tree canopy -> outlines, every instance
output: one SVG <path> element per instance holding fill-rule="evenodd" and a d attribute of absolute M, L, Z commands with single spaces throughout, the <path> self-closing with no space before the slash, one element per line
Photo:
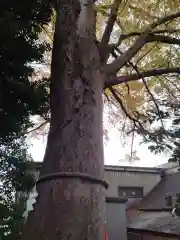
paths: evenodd
<path fill-rule="evenodd" d="M 100 33 L 102 43 L 106 36 L 106 43 L 111 31 L 110 43 L 112 44 L 111 49 L 111 57 L 110 61 L 116 60 L 108 65 L 115 68 L 110 70 L 109 75 L 114 71 L 118 74 L 109 79 L 110 84 L 106 86 L 106 91 L 110 101 L 118 103 L 123 111 L 125 118 L 129 119 L 131 123 L 131 128 L 127 122 L 124 126 L 125 130 L 132 134 L 132 139 L 134 136 L 134 132 L 140 134 L 143 138 L 142 142 L 151 143 L 149 149 L 157 153 L 167 150 L 172 152 L 171 160 L 177 161 L 177 154 L 179 147 L 177 142 L 178 126 L 177 122 L 179 95 L 179 35 L 179 11 L 178 1 L 153 1 L 111 1 L 108 5 L 101 3 L 97 4 L 101 25 L 107 19 L 105 31 Z M 172 126 L 170 131 L 166 123 L 168 119 L 176 128 Z M 105 19 L 100 16 L 104 15 Z M 172 141 L 175 143 L 174 147 Z"/>
<path fill-rule="evenodd" d="M 40 113 L 40 109 L 46 100 L 46 90 L 44 87 L 43 82 L 37 82 L 32 80 L 32 75 L 34 70 L 30 63 L 43 61 L 43 55 L 48 46 L 46 42 L 39 39 L 39 35 L 42 30 L 43 25 L 50 21 L 52 11 L 50 5 L 41 1 L 35 1 L 37 0 L 26 3 L 16 3 L 13 1 L 8 2 L 2 0 L 0 4 L 1 12 L 0 24 L 2 37 L 0 41 L 1 49 L 0 47 L 1 83 L 0 105 L 1 107 L 0 117 L 2 122 L 7 123 L 1 125 L 0 136 L 1 141 L 9 141 L 11 135 L 13 139 L 16 134 L 25 130 L 30 126 L 29 117 L 31 115 Z"/>
<path fill-rule="evenodd" d="M 104 100 L 106 105 L 115 105 L 113 111 L 110 111 L 110 123 L 121 122 L 123 131 L 130 133 L 134 132 L 143 136 L 143 141 L 149 143 L 153 143 L 150 149 L 156 153 L 166 150 L 167 142 L 162 141 L 168 136 L 168 142 L 175 141 L 175 136 L 171 134 L 171 140 L 169 137 L 165 122 L 173 116 L 169 113 L 177 110 L 177 106 L 179 99 L 179 43 L 180 45 L 179 36 L 180 32 L 179 27 L 179 8 L 178 1 L 158 1 L 154 0 L 148 1 L 126 1 L 96 1 L 94 7 L 96 14 L 96 39 L 99 49 L 102 62 L 109 61 L 106 70 L 109 77 L 105 85 L 105 96 Z M 43 33 L 43 37 L 49 41 L 49 45 L 53 43 L 54 22 L 51 21 L 44 29 Z M 46 123 L 48 119 L 42 121 L 37 125 L 38 131 Z M 50 67 L 50 57 L 45 64 L 46 69 Z M 160 124 L 160 129 L 157 128 Z"/>

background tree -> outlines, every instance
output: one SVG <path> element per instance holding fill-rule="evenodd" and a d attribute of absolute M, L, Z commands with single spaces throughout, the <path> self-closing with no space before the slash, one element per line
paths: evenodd
<path fill-rule="evenodd" d="M 156 110 L 160 119 L 162 115 L 158 103 L 158 96 L 163 96 L 164 87 L 159 87 L 158 77 L 166 76 L 162 83 L 169 84 L 169 79 L 174 80 L 180 71 L 178 64 L 179 29 L 179 19 L 180 15 L 178 1 L 126 1 L 82 1 L 57 1 L 53 6 L 56 13 L 56 20 L 53 44 L 50 83 L 50 106 L 51 114 L 50 129 L 43 164 L 37 186 L 39 196 L 35 205 L 35 210 L 29 214 L 23 237 L 25 239 L 62 239 L 66 238 L 79 239 L 85 238 L 90 239 L 103 239 L 104 211 L 104 185 L 103 178 L 104 172 L 102 130 L 102 119 L 103 103 L 102 94 L 105 90 L 108 98 L 122 108 L 123 112 L 133 123 L 132 130 L 147 136 L 154 136 L 150 128 Z M 134 107 L 135 97 L 142 99 L 142 104 Z M 135 85 L 131 85 L 132 81 L 136 81 Z"/>
<path fill-rule="evenodd" d="M 26 196 L 25 194 L 29 192 L 32 187 L 34 183 L 34 179 L 30 172 L 32 166 L 27 162 L 32 160 L 27 153 L 27 147 L 25 144 L 24 139 L 16 139 L 16 143 L 14 142 L 11 144 L 4 146 L 6 148 L 0 150 L 1 164 L 0 178 L 1 182 L 0 191 L 0 212 L 1 216 L 0 223 L 0 233 L 1 239 L 18 239 L 22 232 L 22 228 L 24 223 L 23 214 L 25 207 Z M 19 197 L 17 202 L 17 195 L 16 195 L 18 191 L 25 193 Z"/>
<path fill-rule="evenodd" d="M 176 98 L 172 101 L 171 102 L 166 99 L 162 100 L 160 105 L 161 109 L 161 118 L 160 118 L 159 118 L 157 114 L 154 113 L 154 118 L 152 119 L 152 123 L 153 125 L 156 120 L 156 126 L 154 129 L 153 134 L 150 135 L 146 137 L 145 142 L 150 144 L 149 145 L 149 149 L 156 154 L 159 153 L 165 152 L 169 157 L 169 161 L 172 162 L 176 162 L 180 163 L 180 134 L 179 127 L 180 129 L 179 122 L 180 124 L 179 111 L 179 94 L 180 93 L 176 92 Z M 158 124 L 158 123 L 160 119 L 164 122 L 164 128 L 162 128 L 161 124 Z"/>
<path fill-rule="evenodd" d="M 27 154 L 26 135 L 29 127 L 34 126 L 30 118 L 31 115 L 44 113 L 44 108 L 47 104 L 48 94 L 45 81 L 36 81 L 36 74 L 32 65 L 33 62 L 42 63 L 45 51 L 49 50 L 49 46 L 46 42 L 39 39 L 39 35 L 42 31 L 43 25 L 50 21 L 51 15 L 51 7 L 43 1 L 17 2 L 4 0 L 0 2 L 0 27 L 1 31 L 0 48 L 0 134 L 0 214 L 0 239 L 6 240 L 15 239 L 19 239 L 22 231 L 22 214 L 24 210 L 24 198 L 20 199 L 16 204 L 15 191 L 21 191 L 28 192 L 33 185 L 34 181 L 29 172 L 30 168 L 29 162 L 33 159 Z"/>
<path fill-rule="evenodd" d="M 173 212 L 174 215 L 179 217 L 180 215 L 180 193 L 177 193 L 176 196 L 176 204 L 174 209 Z"/>

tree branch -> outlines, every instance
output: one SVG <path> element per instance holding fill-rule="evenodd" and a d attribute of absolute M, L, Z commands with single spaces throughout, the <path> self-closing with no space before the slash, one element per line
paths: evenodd
<path fill-rule="evenodd" d="M 152 48 L 151 48 L 137 59 L 136 64 L 137 66 L 139 62 L 146 56 L 157 46 L 158 46 L 159 43 L 157 41 L 153 46 Z"/>
<path fill-rule="evenodd" d="M 42 123 L 38 126 L 27 132 L 27 134 L 31 133 L 38 130 L 43 126 L 49 122 L 50 121 L 46 121 Z"/>
<path fill-rule="evenodd" d="M 144 128 L 142 124 L 139 120 L 139 119 L 134 116 L 133 116 L 130 114 L 128 112 L 117 92 L 115 88 L 111 87 L 109 89 L 112 94 L 112 95 L 120 105 L 122 110 L 127 118 L 132 121 L 134 125 L 134 130 L 136 127 L 136 130 L 138 130 L 147 134 L 148 133 L 146 129 Z"/>
<path fill-rule="evenodd" d="M 170 44 L 180 45 L 180 39 L 175 38 L 168 36 L 158 35 L 150 34 L 147 38 L 147 42 L 153 42 L 157 41 L 155 42 L 160 42 Z"/>
<path fill-rule="evenodd" d="M 95 38 L 95 28 L 94 26 L 95 10 L 93 6 L 95 1 L 93 0 L 89 0 L 83 1 L 85 0 L 80 0 L 81 10 L 78 18 L 77 25 L 77 29 L 80 37 L 84 37 L 88 39 L 89 38 L 94 40 Z"/>
<path fill-rule="evenodd" d="M 161 124 L 164 130 L 164 124 L 162 119 L 160 110 L 157 102 L 153 94 L 150 90 L 146 81 L 144 77 L 142 77 L 142 80 L 146 89 L 147 92 L 150 96 L 152 101 L 153 101 L 156 108 L 159 116 L 160 118 Z M 138 74 L 140 74 L 139 69 L 138 70 L 137 66 L 135 66 L 131 63 L 133 67 L 137 73 Z"/>
<path fill-rule="evenodd" d="M 180 17 L 180 12 L 178 12 L 173 14 L 172 14 L 160 19 L 149 26 L 147 28 L 144 32 L 142 32 L 138 39 L 135 42 L 125 53 L 120 56 L 115 60 L 111 63 L 106 65 L 104 68 L 104 69 L 108 74 L 112 74 L 116 73 L 120 69 L 142 48 L 146 43 L 148 35 L 150 34 L 153 29 L 162 24 L 176 18 Z"/>
<path fill-rule="evenodd" d="M 111 32 L 112 34 L 113 27 L 116 20 L 117 16 L 118 9 L 121 1 L 119 0 L 114 0 L 114 2 L 112 6 L 110 15 L 107 22 L 105 30 L 102 37 L 101 44 L 103 45 L 107 45 L 109 43 Z"/>
<path fill-rule="evenodd" d="M 180 74 L 180 68 L 171 68 L 167 69 L 161 68 L 163 69 L 154 69 L 141 72 L 128 75 L 125 75 L 114 78 L 108 78 L 105 83 L 105 88 L 110 88 L 108 87 L 112 86 L 137 80 L 148 77 L 159 76 L 161 75 L 175 73 Z"/>
<path fill-rule="evenodd" d="M 114 88 L 110 86 L 109 89 L 111 92 L 113 96 L 120 105 L 122 109 L 126 116 L 127 117 L 132 121 L 135 122 L 137 122 L 137 119 L 130 115 L 127 111 L 121 99 L 116 92 Z"/>
<path fill-rule="evenodd" d="M 54 38 L 53 40 L 53 36 L 50 35 L 50 34 L 44 26 L 41 26 L 41 29 L 46 33 L 49 38 L 52 44 L 53 42 Z"/>
<path fill-rule="evenodd" d="M 146 135 L 150 136 L 153 133 L 151 133 L 147 130 L 145 129 L 143 125 L 139 119 L 140 115 L 138 117 L 134 116 L 133 116 L 130 114 L 129 114 L 120 97 L 119 98 L 119 93 L 117 92 L 115 88 L 111 87 L 109 87 L 109 89 L 112 94 L 112 95 L 120 105 L 126 117 L 133 122 L 134 125 L 133 130 L 132 130 L 128 132 L 129 134 L 133 131 L 137 131 L 139 133 L 143 134 L 143 136 L 146 140 Z"/>
<path fill-rule="evenodd" d="M 161 76 L 159 77 L 158 78 L 160 82 L 166 90 L 168 94 L 170 99 L 172 98 L 177 101 L 178 101 L 178 100 L 174 93 L 172 92 L 174 91 L 171 91 L 168 85 L 168 83 L 167 85 L 163 79 L 161 79 Z M 166 79 L 166 76 L 165 79 L 169 81 L 169 79 Z M 164 79 L 164 76 L 163 77 Z"/>
<path fill-rule="evenodd" d="M 128 34 L 122 34 L 119 39 L 116 45 L 117 46 L 119 46 L 122 41 L 128 38 L 133 37 L 139 36 L 143 33 L 139 32 L 132 32 Z M 156 30 L 152 31 L 152 34 L 162 34 L 167 33 L 171 34 L 175 33 L 180 32 L 180 29 L 164 29 L 160 30 Z"/>

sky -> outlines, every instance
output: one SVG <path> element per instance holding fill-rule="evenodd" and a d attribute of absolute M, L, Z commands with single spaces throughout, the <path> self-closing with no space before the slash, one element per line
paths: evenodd
<path fill-rule="evenodd" d="M 144 144 L 140 145 L 139 143 L 139 139 L 137 136 L 134 142 L 134 148 L 137 152 L 137 156 L 141 159 L 135 162 L 131 163 L 127 161 L 123 160 L 126 153 L 130 153 L 130 145 L 128 144 L 124 145 L 120 139 L 120 134 L 116 126 L 109 131 L 109 141 L 104 144 L 104 156 L 105 164 L 108 165 L 125 165 L 150 167 L 154 167 L 162 164 L 167 162 L 168 160 L 167 156 L 163 155 L 155 155 L 148 150 L 148 146 Z M 45 136 L 34 139 L 30 141 L 29 142 L 29 152 L 32 156 L 35 162 L 36 161 L 42 161 L 43 159 L 44 154 L 46 145 L 46 137 L 43 137 Z"/>

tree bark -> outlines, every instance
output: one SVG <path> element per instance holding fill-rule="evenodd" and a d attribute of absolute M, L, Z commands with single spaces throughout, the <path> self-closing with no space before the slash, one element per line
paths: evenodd
<path fill-rule="evenodd" d="M 77 27 L 78 9 L 73 0 L 63 1 L 58 5 L 52 57 L 51 80 L 51 122 L 47 145 L 40 177 L 50 174 L 57 173 L 74 173 L 87 174 L 93 177 L 103 179 L 104 175 L 103 146 L 102 133 L 102 96 L 104 77 L 99 70 L 100 63 L 98 50 L 94 41 L 90 38 L 79 37 L 77 33 Z M 104 210 L 105 206 L 104 197 L 104 186 L 98 182 L 77 178 L 56 178 L 58 177 L 37 183 L 38 197 L 34 209 L 34 211 L 30 212 L 24 229 L 23 236 L 23 240 L 46 240 L 77 239 L 99 240 L 104 238 Z"/>

